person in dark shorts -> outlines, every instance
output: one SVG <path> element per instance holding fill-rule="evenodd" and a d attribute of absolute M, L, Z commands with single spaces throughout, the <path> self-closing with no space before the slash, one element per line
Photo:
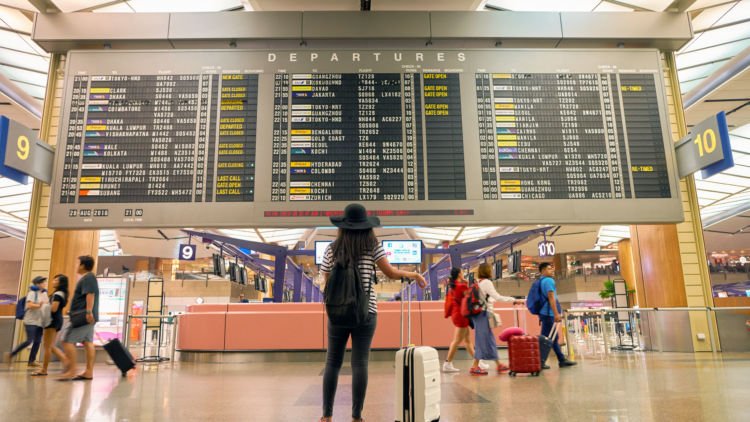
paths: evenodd
<path fill-rule="evenodd" d="M 50 299 L 50 306 L 51 322 L 44 330 L 42 343 L 43 347 L 43 364 L 41 369 L 31 374 L 33 376 L 46 376 L 48 373 L 48 368 L 52 353 L 62 362 L 64 368 L 67 368 L 67 359 L 62 350 L 55 346 L 55 342 L 58 334 L 62 329 L 63 325 L 63 311 L 67 303 L 69 295 L 69 280 L 67 276 L 59 274 L 53 278 L 52 285 L 54 292 Z"/>
<path fill-rule="evenodd" d="M 69 363 L 66 372 L 61 376 L 61 380 L 93 380 L 93 370 L 95 359 L 95 347 L 93 341 L 95 324 L 98 320 L 99 290 L 97 279 L 93 273 L 94 259 L 90 256 L 80 256 L 79 261 L 78 274 L 82 275 L 77 284 L 73 295 L 69 313 L 71 317 L 71 326 L 64 336 L 63 347 Z M 76 355 L 76 343 L 83 343 L 86 353 L 86 369 L 82 374 L 77 374 Z M 76 314 L 85 313 L 85 320 L 86 324 L 76 327 L 74 321 Z"/>

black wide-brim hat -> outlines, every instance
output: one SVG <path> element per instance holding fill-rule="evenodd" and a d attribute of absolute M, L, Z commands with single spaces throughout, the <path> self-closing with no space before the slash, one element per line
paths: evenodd
<path fill-rule="evenodd" d="M 368 216 L 365 207 L 356 203 L 352 203 L 345 208 L 343 216 L 334 216 L 330 217 L 330 221 L 336 226 L 340 228 L 354 230 L 364 230 L 379 226 L 380 226 L 380 221 L 378 217 Z"/>

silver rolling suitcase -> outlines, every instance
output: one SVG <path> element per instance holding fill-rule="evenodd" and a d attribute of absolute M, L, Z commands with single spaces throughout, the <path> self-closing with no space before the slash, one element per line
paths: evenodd
<path fill-rule="evenodd" d="M 433 347 L 411 345 L 411 284 L 407 283 L 406 289 L 408 298 L 407 337 L 406 348 L 403 343 L 404 298 L 401 299 L 401 334 L 402 348 L 396 353 L 395 369 L 396 377 L 395 400 L 395 422 L 432 422 L 440 420 L 440 404 L 441 396 L 440 363 L 437 351 Z"/>

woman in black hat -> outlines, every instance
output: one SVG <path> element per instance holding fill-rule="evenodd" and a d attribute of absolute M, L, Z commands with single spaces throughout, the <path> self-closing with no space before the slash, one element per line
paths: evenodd
<path fill-rule="evenodd" d="M 375 265 L 389 278 L 396 279 L 403 277 L 415 279 L 421 288 L 426 285 L 424 278 L 418 273 L 399 270 L 391 266 L 381 245 L 374 233 L 373 228 L 379 226 L 381 221 L 376 217 L 368 217 L 366 209 L 361 204 L 351 204 L 346 207 L 343 216 L 331 217 L 331 222 L 339 228 L 337 239 L 327 248 L 323 263 L 320 268 L 324 280 L 328 281 L 329 275 L 336 262 L 357 262 L 364 290 L 370 292 L 369 303 L 370 318 L 365 322 L 357 326 L 339 326 L 328 322 L 328 347 L 326 364 L 323 381 L 323 416 L 319 421 L 324 422 L 331 421 L 340 368 L 342 365 L 348 339 L 352 337 L 352 421 L 360 421 L 368 382 L 368 363 L 371 344 L 377 322 L 377 299 L 371 284 L 376 283 L 375 272 Z"/>

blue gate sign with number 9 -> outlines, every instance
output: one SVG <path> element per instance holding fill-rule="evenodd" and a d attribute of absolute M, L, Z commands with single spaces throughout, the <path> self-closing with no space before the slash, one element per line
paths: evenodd
<path fill-rule="evenodd" d="M 191 261 L 196 259 L 196 245 L 179 245 L 179 260 L 186 260 Z"/>

